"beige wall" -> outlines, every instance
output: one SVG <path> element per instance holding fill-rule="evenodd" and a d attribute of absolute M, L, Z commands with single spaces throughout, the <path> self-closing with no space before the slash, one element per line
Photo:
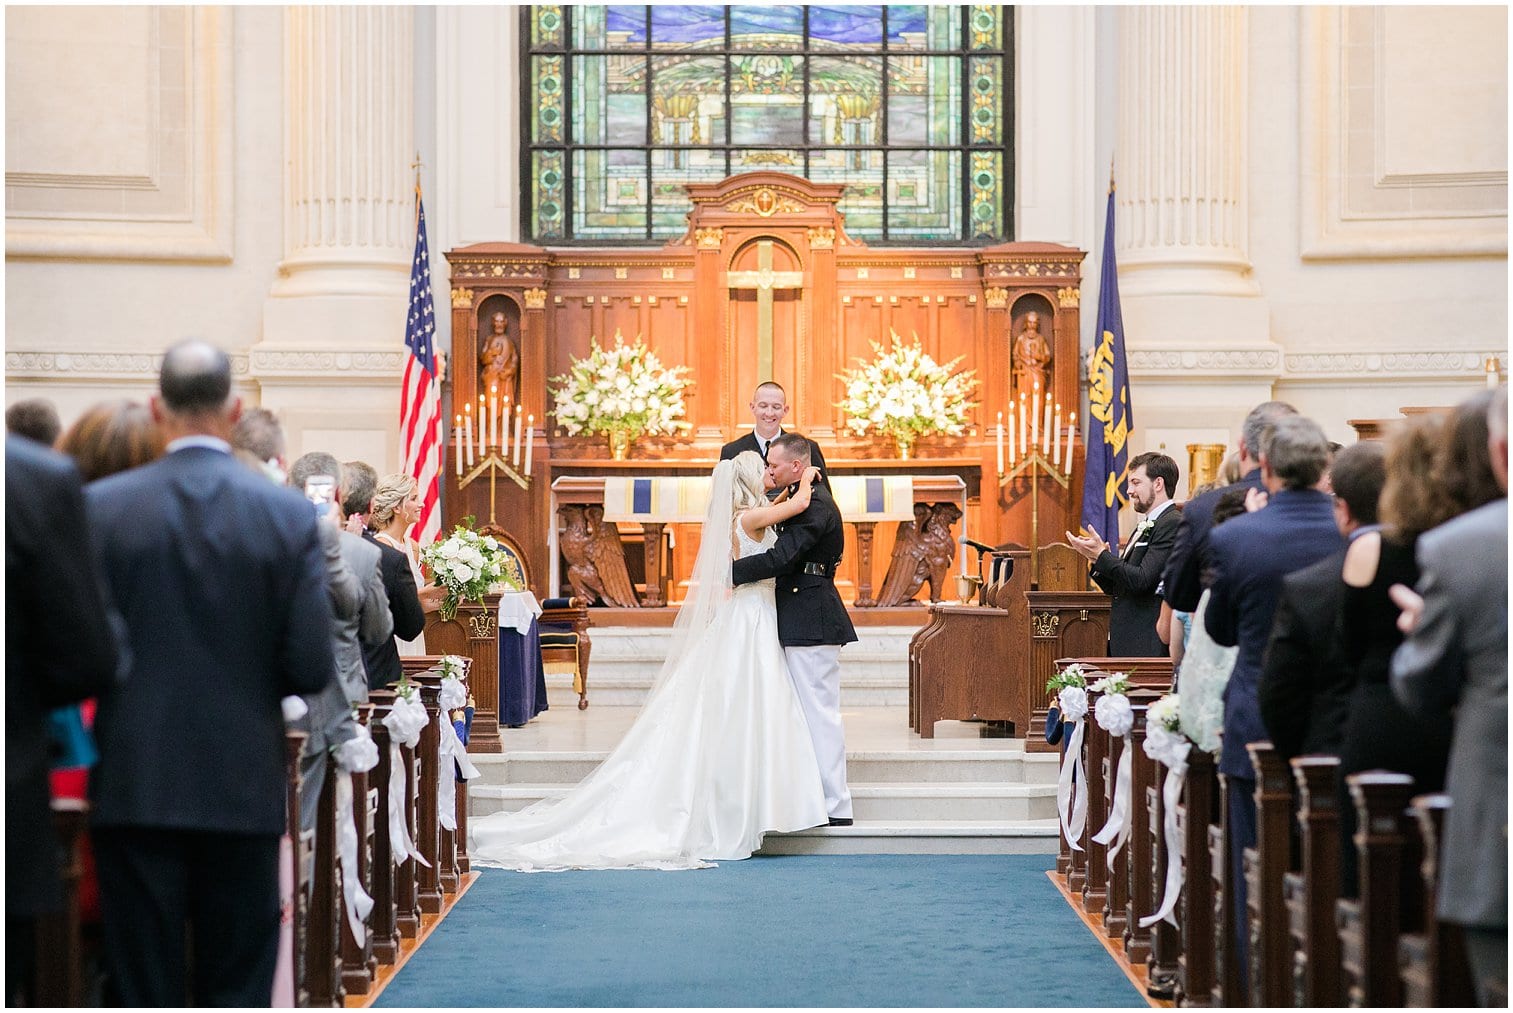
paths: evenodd
<path fill-rule="evenodd" d="M 284 98 L 291 18 L 282 8 L 10 8 L 7 12 L 7 129 L 6 402 L 40 393 L 55 399 L 66 418 L 107 393 L 150 389 L 154 354 L 182 335 L 202 335 L 232 350 L 246 395 L 286 413 L 295 453 L 316 445 L 390 465 L 397 457 L 398 356 L 404 321 L 347 332 L 331 320 L 386 317 L 395 293 L 334 292 L 306 315 L 289 312 L 278 274 L 286 257 L 286 157 L 299 120 Z M 1505 8 L 1253 8 L 1242 17 L 1243 161 L 1247 301 L 1189 298 L 1179 276 L 1143 266 L 1126 309 L 1137 425 L 1135 450 L 1213 439 L 1232 440 L 1248 404 L 1275 393 L 1316 416 L 1336 439 L 1350 437 L 1345 418 L 1393 416 L 1402 405 L 1451 402 L 1479 387 L 1482 356 L 1507 351 L 1506 169 L 1507 15 Z M 1118 93 L 1121 13 L 1035 7 L 1018 9 L 1017 202 L 1022 238 L 1074 243 L 1089 251 L 1084 309 L 1095 307 L 1107 157 L 1121 107 L 1100 97 Z M 468 242 L 518 239 L 516 9 L 445 7 L 415 15 L 435 21 L 416 63 L 417 120 L 435 122 L 434 181 L 428 195 L 435 280 L 445 306 L 445 249 Z"/>

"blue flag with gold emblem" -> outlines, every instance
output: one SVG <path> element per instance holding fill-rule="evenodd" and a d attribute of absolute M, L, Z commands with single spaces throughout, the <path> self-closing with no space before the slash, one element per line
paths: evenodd
<path fill-rule="evenodd" d="M 1115 197 L 1111 186 L 1108 198 L 1097 322 L 1097 341 L 1089 363 L 1089 410 L 1082 512 L 1082 527 L 1098 533 L 1108 545 L 1118 545 L 1120 508 L 1127 502 L 1125 483 L 1128 466 L 1127 440 L 1133 428 L 1124 337 L 1118 290 L 1115 251 Z"/>

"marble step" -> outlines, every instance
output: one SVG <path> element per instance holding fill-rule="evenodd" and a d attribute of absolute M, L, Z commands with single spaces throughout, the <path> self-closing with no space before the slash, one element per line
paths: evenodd
<path fill-rule="evenodd" d="M 639 706 L 644 700 L 665 659 L 672 633 L 671 629 L 636 627 L 595 627 L 591 629 L 592 650 L 589 673 L 589 698 L 593 706 Z M 907 704 L 908 669 L 906 652 L 917 627 L 859 627 L 859 641 L 841 648 L 842 706 L 901 706 Z M 548 676 L 548 698 L 552 707 L 576 706 L 576 695 L 571 693 L 571 676 Z"/>
<path fill-rule="evenodd" d="M 770 834 L 765 837 L 759 855 L 934 854 L 1055 854 L 1057 850 L 1057 819 L 1023 820 L 893 821 L 859 821 L 850 827 L 821 827 L 790 834 Z"/>
<path fill-rule="evenodd" d="M 848 778 L 853 785 L 986 784 L 1049 787 L 1053 793 L 1058 773 L 1058 756 L 1053 753 L 1026 753 L 1021 746 L 998 749 L 962 749 L 856 750 L 847 753 Z M 474 785 L 572 785 L 582 780 L 608 755 L 606 751 L 516 750 L 499 754 L 470 754 L 481 775 Z"/>
<path fill-rule="evenodd" d="M 1055 785 L 976 782 L 953 783 L 938 782 L 873 784 L 852 782 L 851 787 L 856 820 L 870 824 L 909 822 L 1017 822 L 1055 818 Z M 507 783 L 502 785 L 474 784 L 469 791 L 469 815 L 480 816 L 500 811 L 517 811 L 542 799 L 563 797 L 573 786 L 566 784 Z"/>

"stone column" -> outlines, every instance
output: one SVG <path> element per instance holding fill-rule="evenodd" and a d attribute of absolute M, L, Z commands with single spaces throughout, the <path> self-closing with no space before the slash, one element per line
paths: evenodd
<path fill-rule="evenodd" d="M 1247 14 L 1244 8 L 1136 6 L 1119 9 L 1118 133 L 1115 160 L 1119 280 L 1132 344 L 1186 342 L 1212 336 L 1220 318 L 1225 341 L 1250 344 L 1267 339 L 1266 311 L 1246 253 L 1247 121 Z"/>
<path fill-rule="evenodd" d="M 284 203 L 285 253 L 267 305 L 264 342 L 282 346 L 318 343 L 318 347 L 390 345 L 403 334 L 414 229 L 413 12 L 405 7 L 291 6 L 285 12 L 285 172 Z"/>

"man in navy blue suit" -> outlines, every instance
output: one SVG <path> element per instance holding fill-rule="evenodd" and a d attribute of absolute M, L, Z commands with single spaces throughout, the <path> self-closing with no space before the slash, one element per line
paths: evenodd
<path fill-rule="evenodd" d="M 1312 420 L 1291 414 L 1278 420 L 1263 438 L 1260 459 L 1261 480 L 1269 498 L 1265 508 L 1235 518 L 1208 532 L 1208 556 L 1213 576 L 1211 597 L 1203 618 L 1208 633 L 1218 645 L 1239 647 L 1236 662 L 1225 691 L 1223 739 L 1219 770 L 1225 776 L 1230 823 L 1230 869 L 1235 896 L 1230 908 L 1234 913 L 1235 950 L 1243 980 L 1246 968 L 1245 893 L 1242 858 L 1244 848 L 1255 845 L 1255 774 L 1245 746 L 1267 738 L 1258 703 L 1258 682 L 1284 577 L 1342 549 L 1345 543 L 1335 523 L 1331 495 L 1316 489 L 1329 461 L 1329 443 L 1321 428 Z"/>
<path fill-rule="evenodd" d="M 1224 492 L 1238 488 L 1261 490 L 1260 452 L 1263 432 L 1282 418 L 1298 414 L 1291 405 L 1278 401 L 1269 401 L 1256 406 L 1244 420 L 1239 448 L 1241 478 L 1238 482 L 1198 495 L 1187 501 L 1182 510 L 1174 544 L 1167 558 L 1162 578 L 1163 596 L 1173 610 L 1190 613 L 1195 609 L 1207 581 L 1206 576 L 1209 532 L 1213 526 L 1214 510 Z"/>
<path fill-rule="evenodd" d="M 96 558 L 126 627 L 131 662 L 125 683 L 101 696 L 96 724 L 100 761 L 91 781 L 95 851 L 103 905 L 105 958 L 117 1003 L 127 1006 L 268 1005 L 280 939 L 279 838 L 286 825 L 283 696 L 319 692 L 332 677 L 334 665 L 323 553 L 311 504 L 291 490 L 278 488 L 231 456 L 228 440 L 240 410 L 225 353 L 202 341 L 186 341 L 166 352 L 151 410 L 168 437 L 167 454 L 154 463 L 100 480 L 85 491 Z"/>

